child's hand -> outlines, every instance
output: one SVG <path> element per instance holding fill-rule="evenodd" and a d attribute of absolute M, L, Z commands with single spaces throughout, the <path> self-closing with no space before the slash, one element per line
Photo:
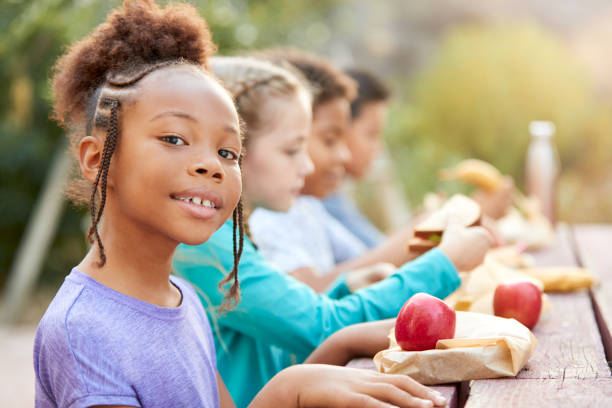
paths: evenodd
<path fill-rule="evenodd" d="M 495 220 L 494 220 L 484 214 L 481 218 L 481 226 L 487 230 L 491 235 L 494 241 L 494 246 L 497 247 L 505 245 L 505 242 L 503 238 L 500 234 L 497 227 Z"/>
<path fill-rule="evenodd" d="M 284 370 L 271 380 L 267 387 L 282 387 L 286 390 L 295 390 L 293 404 L 276 406 L 308 408 L 313 407 L 343 408 L 348 407 L 383 408 L 400 407 L 404 408 L 413 407 L 423 407 L 444 406 L 447 401 L 440 393 L 422 385 L 407 376 L 399 375 L 382 374 L 374 371 L 323 365 L 297 365 Z"/>
<path fill-rule="evenodd" d="M 472 194 L 472 198 L 479 203 L 484 214 L 493 219 L 498 219 L 504 216 L 508 210 L 512 205 L 515 192 L 514 180 L 510 176 L 505 176 L 501 185 L 497 190 L 490 192 L 479 190 Z"/>
<path fill-rule="evenodd" d="M 494 244 L 494 240 L 490 233 L 483 227 L 464 227 L 457 221 L 455 217 L 449 216 L 447 226 L 442 236 L 442 240 L 438 248 L 447 256 L 459 271 L 470 271 L 482 263 L 487 252 Z"/>
<path fill-rule="evenodd" d="M 346 278 L 346 284 L 351 291 L 354 292 L 360 289 L 370 286 L 370 285 L 386 278 L 392 274 L 397 270 L 396 266 L 390 263 L 376 263 L 376 264 L 366 267 L 353 270 L 348 272 Z"/>

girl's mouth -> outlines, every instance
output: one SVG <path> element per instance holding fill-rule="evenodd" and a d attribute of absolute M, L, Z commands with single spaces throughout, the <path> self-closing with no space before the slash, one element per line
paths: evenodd
<path fill-rule="evenodd" d="M 205 197 L 209 194 L 190 194 L 186 192 L 182 194 L 171 194 L 170 198 L 174 200 L 193 217 L 200 219 L 209 219 L 216 215 L 220 206 L 220 200 L 215 197 Z"/>
<path fill-rule="evenodd" d="M 206 199 L 202 199 L 201 197 L 173 197 L 171 196 L 172 199 L 183 201 L 183 202 L 195 204 L 195 205 L 200 206 L 212 208 L 216 208 L 215 204 L 211 201 Z"/>

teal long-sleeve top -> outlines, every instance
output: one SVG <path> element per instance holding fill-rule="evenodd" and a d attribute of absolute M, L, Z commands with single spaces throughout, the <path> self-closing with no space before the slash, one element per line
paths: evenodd
<path fill-rule="evenodd" d="M 260 389 L 279 371 L 292 364 L 302 362 L 316 347 L 337 330 L 352 324 L 395 317 L 406 300 L 416 292 L 425 292 L 440 298 L 446 297 L 458 287 L 460 282 L 456 269 L 443 253 L 435 249 L 401 267 L 390 277 L 367 288 L 351 294 L 340 277 L 327 294 L 318 294 L 308 286 L 281 272 L 265 260 L 246 237 L 238 274 L 241 288 L 241 301 L 234 309 L 219 317 L 217 312 L 224 295 L 219 291 L 218 284 L 231 270 L 233 264 L 232 239 L 232 224 L 229 220 L 204 244 L 197 246 L 180 245 L 176 252 L 173 263 L 176 273 L 193 284 L 207 312 L 214 331 L 218 370 L 238 408 L 247 406 Z"/>

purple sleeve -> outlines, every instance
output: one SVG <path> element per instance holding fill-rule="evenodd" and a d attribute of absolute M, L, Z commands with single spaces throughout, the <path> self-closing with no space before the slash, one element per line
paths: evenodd
<path fill-rule="evenodd" d="M 96 405 L 115 405 L 140 406 L 135 394 L 122 377 L 117 375 L 117 371 L 112 369 L 112 362 L 110 357 L 91 333 L 87 334 L 87 327 L 69 322 L 67 318 L 63 319 L 56 315 L 43 317 L 36 334 L 34 348 L 34 363 L 36 388 L 35 403 L 36 408 L 57 407 L 88 407 Z"/>

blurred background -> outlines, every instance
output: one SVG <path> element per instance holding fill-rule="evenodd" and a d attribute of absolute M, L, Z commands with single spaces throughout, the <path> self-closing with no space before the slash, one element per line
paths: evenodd
<path fill-rule="evenodd" d="M 390 159 L 402 196 L 414 208 L 420 204 L 426 192 L 445 188 L 450 193 L 461 186 L 437 182 L 437 170 L 469 157 L 484 159 L 515 178 L 518 186 L 523 189 L 525 157 L 530 138 L 528 127 L 531 120 L 550 120 L 556 124 L 555 144 L 562 168 L 558 182 L 558 219 L 570 222 L 612 222 L 612 17 L 612 4 L 607 0 L 435 0 L 412 2 L 397 0 L 374 2 L 366 0 L 191 0 L 209 24 L 220 54 L 232 54 L 251 49 L 284 45 L 295 46 L 330 57 L 342 67 L 354 66 L 370 70 L 382 77 L 393 93 L 392 109 L 385 135 Z M 48 118 L 50 111 L 49 76 L 55 60 L 67 44 L 91 31 L 119 1 L 115 0 L 0 0 L 0 213 L 0 291 L 5 289 L 8 273 L 27 224 L 46 183 L 52 196 L 67 165 L 57 153 L 64 149 L 62 131 Z M 60 201 L 41 222 L 49 222 L 49 233 L 37 243 L 38 250 L 46 252 L 35 288 L 18 320 L 35 325 L 66 273 L 85 255 L 84 212 Z M 372 199 L 366 184 L 361 197 L 367 205 Z M 0 331 L 0 342 L 9 338 Z"/>

